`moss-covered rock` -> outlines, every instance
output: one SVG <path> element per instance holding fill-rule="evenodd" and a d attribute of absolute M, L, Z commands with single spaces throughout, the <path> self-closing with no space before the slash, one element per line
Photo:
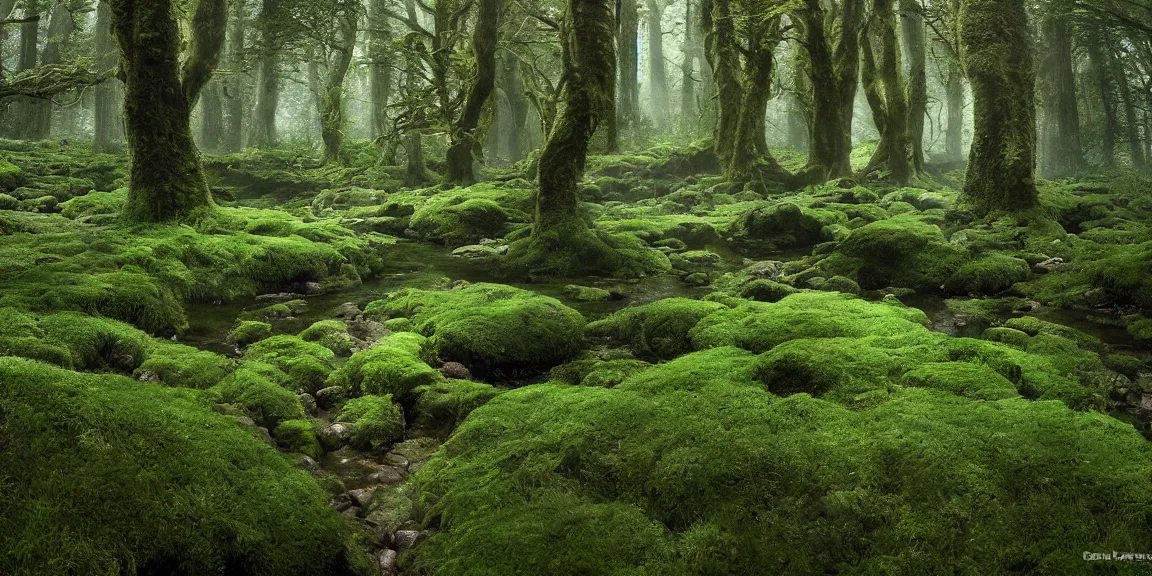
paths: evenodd
<path fill-rule="evenodd" d="M 445 436 L 463 421 L 472 411 L 500 394 L 502 391 L 490 385 L 464 380 L 450 379 L 419 387 L 415 391 L 418 396 L 413 412 L 415 416 L 415 426 L 434 433 L 438 433 Z"/>
<path fill-rule="evenodd" d="M 837 248 L 837 253 L 820 263 L 820 267 L 828 271 L 829 275 L 842 275 L 853 277 L 864 289 L 876 289 L 888 287 L 905 287 L 920 290 L 938 290 L 968 259 L 967 253 L 948 243 L 939 228 L 916 217 L 904 216 L 875 222 L 854 230 Z"/>
<path fill-rule="evenodd" d="M 250 362 L 244 364 L 218 384 L 205 392 L 205 399 L 210 402 L 222 404 L 230 404 L 241 410 L 258 424 L 269 429 L 274 429 L 281 421 L 304 418 L 303 409 L 296 394 L 280 385 L 287 377 L 273 365 Z"/>
<path fill-rule="evenodd" d="M 740 292 L 741 297 L 761 302 L 776 302 L 788 296 L 800 291 L 792 286 L 766 279 L 755 279 L 741 287 Z"/>
<path fill-rule="evenodd" d="M 956 273 L 944 283 L 944 289 L 953 294 L 993 295 L 1011 288 L 1015 283 L 1029 280 L 1032 275 L 1028 261 L 1002 254 L 992 254 L 966 263 L 958 269 Z"/>
<path fill-rule="evenodd" d="M 440 291 L 405 289 L 391 294 L 385 299 L 370 303 L 364 311 L 371 315 L 411 318 L 417 330 L 429 337 L 424 349 L 425 355 L 445 361 L 461 362 L 479 377 L 486 378 L 548 369 L 572 357 L 583 346 L 585 321 L 579 313 L 551 298 L 508 286 L 492 284 L 473 284 L 452 290 Z"/>
<path fill-rule="evenodd" d="M 946 391 L 955 395 L 984 400 L 997 400 L 1018 397 L 1016 387 L 1004 377 L 985 365 L 965 362 L 944 362 L 942 363 L 926 363 L 904 374 L 901 384 L 909 386 L 932 388 Z"/>
<path fill-rule="evenodd" d="M 365 395 L 348 401 L 335 417 L 336 421 L 351 424 L 349 439 L 350 445 L 360 450 L 370 450 L 385 446 L 402 439 L 405 427 L 403 414 L 399 406 L 393 403 L 391 395 Z"/>
<path fill-rule="evenodd" d="M 828 222 L 823 221 L 818 214 L 790 202 L 783 202 L 769 206 L 754 208 L 741 216 L 730 226 L 729 233 L 732 242 L 739 248 L 754 250 L 777 250 L 811 246 L 824 240 L 823 229 Z"/>
<path fill-rule="evenodd" d="M 245 347 L 260 340 L 270 337 L 272 334 L 272 325 L 266 322 L 254 321 L 240 321 L 229 333 L 228 339 L 238 346 Z"/>
<path fill-rule="evenodd" d="M 0 526 L 7 537 L 0 542 L 0 573 L 62 575 L 106 573 L 111 567 L 133 567 L 137 573 L 169 572 L 176 566 L 189 573 L 222 573 L 233 569 L 255 574 L 358 574 L 364 566 L 351 549 L 349 528 L 328 505 L 325 494 L 307 473 L 293 468 L 284 458 L 229 418 L 215 414 L 196 402 L 196 392 L 144 385 L 119 376 L 77 374 L 26 360 L 0 357 L 0 410 L 3 414 L 4 450 L 0 450 L 0 466 L 6 477 Z"/>
<path fill-rule="evenodd" d="M 348 327 L 344 322 L 337 320 L 323 320 L 313 324 L 308 328 L 299 333 L 299 337 L 303 340 L 309 342 L 315 342 L 328 349 L 338 356 L 349 356 L 356 345 L 356 341 L 348 332 Z"/>
<path fill-rule="evenodd" d="M 637 355 L 658 359 L 672 359 L 691 350 L 692 346 L 688 335 L 690 330 L 703 318 L 714 312 L 726 308 L 723 304 L 712 302 L 682 298 L 669 298 L 645 305 L 623 309 L 604 319 L 588 324 L 588 335 L 607 337 L 621 344 L 628 345 Z"/>
<path fill-rule="evenodd" d="M 258 341 L 246 348 L 244 358 L 250 361 L 264 363 L 274 366 L 289 376 L 284 385 L 295 391 L 312 393 L 322 388 L 328 376 L 332 372 L 335 355 L 331 350 L 315 342 L 308 342 L 297 336 L 285 335 L 278 335 Z"/>
<path fill-rule="evenodd" d="M 926 562 L 997 574 L 1023 564 L 1062 573 L 1084 572 L 1083 550 L 1152 544 L 1152 523 L 1140 510 L 1152 493 L 1152 450 L 1132 428 L 1101 414 L 1075 413 L 1058 403 L 1021 400 L 979 401 L 936 390 L 908 387 L 857 411 L 801 393 L 779 399 L 757 383 L 725 376 L 724 363 L 694 368 L 711 378 L 689 378 L 691 390 L 669 387 L 652 392 L 545 384 L 510 391 L 474 411 L 443 448 L 417 475 L 429 521 L 441 530 L 414 551 L 409 567 L 441 574 L 581 574 L 588 570 L 622 573 L 694 574 L 703 572 L 806 574 L 834 571 L 848 564 L 863 572 L 919 572 Z M 867 540 L 868 547 L 844 547 L 842 542 Z M 961 521 L 979 515 L 979 524 Z M 922 544 L 910 550 L 909 537 Z"/>
<path fill-rule="evenodd" d="M 284 421 L 275 427 L 272 434 L 279 446 L 288 451 L 303 454 L 315 459 L 320 457 L 322 453 L 322 448 L 318 439 L 318 422 L 308 419 L 294 419 Z"/>
<path fill-rule="evenodd" d="M 401 401 L 408 401 L 413 391 L 418 387 L 434 383 L 442 379 L 441 374 L 420 359 L 420 351 L 426 341 L 425 337 L 413 332 L 402 332 L 390 335 L 369 349 L 358 352 L 330 376 L 327 382 L 327 386 L 340 386 L 354 396 L 363 395 L 390 395 Z"/>

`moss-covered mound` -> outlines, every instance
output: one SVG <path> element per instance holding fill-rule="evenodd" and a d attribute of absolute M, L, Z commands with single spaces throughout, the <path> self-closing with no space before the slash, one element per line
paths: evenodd
<path fill-rule="evenodd" d="M 419 332 L 429 337 L 424 349 L 425 355 L 445 361 L 461 362 L 479 377 L 494 377 L 548 369 L 572 357 L 583 346 L 585 321 L 579 313 L 556 300 L 509 286 L 492 284 L 474 284 L 446 291 L 404 289 L 369 304 L 365 313 L 383 316 L 411 318 Z"/>
<path fill-rule="evenodd" d="M 585 574 L 589 573 L 716 574 L 922 573 L 928 565 L 974 573 L 1087 573 L 1083 550 L 1142 549 L 1152 545 L 1152 525 L 1146 504 L 1152 496 L 1152 449 L 1133 428 L 1100 414 L 1073 412 L 1061 403 L 1014 399 L 983 401 L 928 388 L 902 387 L 856 410 L 805 394 L 778 397 L 747 375 L 749 352 L 725 348 L 694 354 L 638 374 L 613 389 L 547 384 L 507 392 L 474 411 L 440 452 L 418 475 L 427 518 L 441 530 L 406 559 L 418 571 L 443 575 Z M 947 381 L 926 377 L 924 381 L 943 389 Z"/>
<path fill-rule="evenodd" d="M 439 192 L 416 209 L 409 222 L 409 233 L 419 238 L 434 241 L 453 247 L 476 243 L 485 238 L 500 238 L 509 232 L 515 223 L 524 224 L 528 221 L 527 212 L 532 209 L 534 194 L 529 190 L 495 188 L 490 184 L 479 184 L 473 187 Z"/>
<path fill-rule="evenodd" d="M 178 333 L 187 326 L 183 308 L 183 301 L 226 301 L 313 282 L 334 287 L 356 284 L 382 267 L 379 249 L 389 240 L 372 235 L 355 236 L 353 232 L 330 221 L 305 222 L 284 212 L 243 209 L 221 209 L 214 218 L 199 223 L 197 230 L 187 226 L 88 226 L 54 215 L 32 215 L 0 244 L 0 304 L 40 311 L 71 310 L 109 317 L 131 323 L 151 333 Z M 287 234 L 260 235 L 268 221 L 287 226 Z"/>
<path fill-rule="evenodd" d="M 47 575 L 120 573 L 127 574 L 360 574 L 360 562 L 348 546 L 348 526 L 326 503 L 325 495 L 313 480 L 228 417 L 215 414 L 197 401 L 195 392 L 142 384 L 120 376 L 80 374 L 22 359 L 0 357 L 0 459 L 4 488 L 0 496 L 0 573 Z"/>
<path fill-rule="evenodd" d="M 442 379 L 441 374 L 420 359 L 420 352 L 426 341 L 425 337 L 413 332 L 401 332 L 390 335 L 369 349 L 358 352 L 328 378 L 327 385 L 343 387 L 351 396 L 368 395 L 391 395 L 402 401 L 408 401 L 413 391 L 418 387 L 434 383 Z"/>
<path fill-rule="evenodd" d="M 833 223 L 834 219 L 829 219 L 827 213 L 803 208 L 791 202 L 782 202 L 769 206 L 755 208 L 742 215 L 730 226 L 729 233 L 733 244 L 741 249 L 766 251 L 811 246 L 820 242 L 824 238 L 823 229 L 825 225 Z"/>
<path fill-rule="evenodd" d="M 672 298 L 637 307 L 628 308 L 588 325 L 588 335 L 609 337 L 618 343 L 627 345 L 638 355 L 658 359 L 672 359 L 693 349 L 687 334 L 701 319 L 718 310 L 727 308 L 722 304 L 683 298 Z"/>
<path fill-rule="evenodd" d="M 838 246 L 835 253 L 820 261 L 817 267 L 828 277 L 839 275 L 854 279 L 864 289 L 877 289 L 893 286 L 932 291 L 937 290 L 968 260 L 967 252 L 947 242 L 939 227 L 914 216 L 899 216 L 868 224 L 851 232 Z"/>

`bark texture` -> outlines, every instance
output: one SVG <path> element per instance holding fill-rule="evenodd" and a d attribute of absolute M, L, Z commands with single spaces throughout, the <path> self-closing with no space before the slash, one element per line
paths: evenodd
<path fill-rule="evenodd" d="M 973 94 L 974 137 L 970 152 L 964 189 L 965 198 L 980 211 L 1029 209 L 1037 205 L 1038 194 L 1035 182 L 1035 147 L 1036 143 L 1034 77 L 1032 48 L 1024 0 L 966 0 L 960 12 L 960 42 L 962 59 Z"/>

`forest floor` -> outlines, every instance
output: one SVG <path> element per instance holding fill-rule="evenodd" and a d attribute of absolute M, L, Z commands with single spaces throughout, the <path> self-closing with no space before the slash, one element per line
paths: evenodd
<path fill-rule="evenodd" d="M 962 171 L 925 175 L 921 189 L 845 180 L 786 194 L 728 187 L 700 148 L 659 147 L 638 154 L 591 157 L 582 190 L 587 221 L 658 251 L 668 273 L 632 279 L 512 276 L 501 261 L 510 243 L 528 234 L 535 185 L 514 168 L 488 170 L 486 181 L 466 188 L 405 188 L 400 169 L 375 167 L 371 146 L 354 144 L 351 167 L 326 167 L 304 152 L 273 151 L 204 158 L 219 210 L 183 227 L 126 225 L 117 216 L 125 195 L 125 160 L 62 142 L 0 144 L 0 427 L 10 435 L 0 465 L 0 529 L 23 543 L 7 557 L 11 567 L 57 566 L 91 574 L 115 566 L 284 573 L 581 574 L 645 569 L 654 574 L 727 573 L 913 572 L 927 561 L 978 572 L 1084 573 L 1083 550 L 1152 550 L 1152 286 L 1152 184 L 1130 173 L 1042 182 L 1041 208 L 1030 214 L 977 218 L 957 202 Z M 803 154 L 781 154 L 785 167 L 803 166 Z"/>

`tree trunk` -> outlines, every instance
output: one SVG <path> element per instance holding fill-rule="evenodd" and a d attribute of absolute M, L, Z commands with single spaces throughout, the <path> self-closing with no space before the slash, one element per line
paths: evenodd
<path fill-rule="evenodd" d="M 692 9 L 694 0 L 685 0 L 685 13 L 684 17 L 685 33 L 682 48 L 680 106 L 681 125 L 683 129 L 691 130 L 695 127 L 698 111 L 696 104 L 696 97 L 694 72 L 695 48 L 695 34 L 698 26 Z"/>
<path fill-rule="evenodd" d="M 809 77 L 807 54 L 798 42 L 791 46 L 791 88 L 789 96 L 789 107 L 787 119 L 787 130 L 789 146 L 797 150 L 804 150 L 809 146 L 810 138 L 809 130 L 812 124 L 812 92 Z"/>
<path fill-rule="evenodd" d="M 526 140 L 527 134 L 526 129 L 529 104 L 524 95 L 519 63 L 515 54 L 506 50 L 501 52 L 500 61 L 503 69 L 502 76 L 503 87 L 508 103 L 508 113 L 511 121 L 505 125 L 510 128 L 502 133 L 505 148 L 508 160 L 513 163 L 523 159 L 527 151 Z"/>
<path fill-rule="evenodd" d="M 1101 135 L 1101 166 L 1106 169 L 1112 169 L 1116 167 L 1115 156 L 1115 149 L 1118 131 L 1118 120 L 1112 85 L 1112 79 L 1101 43 L 1097 37 L 1088 43 L 1087 49 L 1100 100 L 1102 113 L 1104 117 Z"/>
<path fill-rule="evenodd" d="M 257 86 L 256 103 L 249 141 L 250 146 L 258 148 L 275 148 L 278 143 L 276 120 L 280 91 L 278 71 L 280 46 L 280 36 L 276 23 L 281 9 L 279 0 L 263 0 L 259 21 L 261 35 L 260 56 L 260 70 Z"/>
<path fill-rule="evenodd" d="M 205 87 L 200 100 L 200 111 L 201 119 L 199 145 L 204 150 L 211 152 L 220 152 L 221 144 L 224 133 L 224 122 L 221 81 L 217 79 L 209 82 Z"/>
<path fill-rule="evenodd" d="M 245 52 L 247 10 L 244 2 L 233 0 L 228 33 L 228 47 L 226 65 L 231 70 L 231 76 L 224 80 L 225 111 L 227 120 L 227 125 L 222 144 L 223 151 L 229 153 L 239 152 L 243 147 L 243 132 L 246 107 L 245 88 L 244 60 Z"/>
<path fill-rule="evenodd" d="M 844 0 L 840 8 L 839 27 L 832 38 L 826 29 L 826 13 L 819 0 L 804 0 L 804 8 L 798 12 L 798 20 L 802 27 L 809 61 L 810 82 L 812 93 L 812 126 L 810 130 L 809 158 L 806 179 L 815 182 L 837 177 L 851 176 L 852 118 L 859 73 L 859 32 L 861 21 L 859 0 Z"/>
<path fill-rule="evenodd" d="M 649 89 L 651 100 L 651 108 L 653 123 L 662 130 L 667 125 L 669 100 L 668 95 L 667 76 L 663 53 L 662 10 L 660 4 L 661 0 L 647 0 L 648 59 L 649 69 Z"/>
<path fill-rule="evenodd" d="M 33 140 L 37 135 L 39 112 L 42 102 L 30 97 L 21 96 L 12 99 L 10 114 L 11 121 L 10 130 L 11 136 L 16 139 Z M 20 32 L 17 60 L 17 72 L 28 71 L 38 66 L 39 21 L 21 23 L 19 28 Z M 23 5 L 23 19 L 32 19 L 40 16 L 41 7 L 38 1 L 30 0 Z"/>
<path fill-rule="evenodd" d="M 1114 52 L 1109 52 L 1109 59 L 1116 79 L 1125 113 L 1125 132 L 1129 145 L 1130 162 L 1134 169 L 1141 171 L 1145 168 L 1144 152 L 1140 137 L 1139 124 L 1137 118 L 1136 109 L 1122 58 Z"/>
<path fill-rule="evenodd" d="M 1038 194 L 1035 182 L 1035 83 L 1029 27 L 1024 0 L 965 0 L 960 15 L 960 43 L 962 59 L 973 93 L 974 133 L 963 193 L 967 200 L 980 211 L 1029 209 L 1037 205 Z"/>
<path fill-rule="evenodd" d="M 59 64 L 62 60 L 62 52 L 66 47 L 74 28 L 72 15 L 65 3 L 59 3 L 52 9 L 45 47 L 40 55 L 39 61 L 40 65 L 50 65 Z M 27 115 L 28 129 L 25 135 L 26 139 L 33 140 L 44 140 L 51 136 L 52 126 L 53 102 L 49 99 L 38 99 L 28 101 Z"/>
<path fill-rule="evenodd" d="M 1081 147 L 1080 124 L 1073 66 L 1071 32 L 1066 17 L 1059 15 L 1052 15 L 1045 20 L 1043 29 L 1048 41 L 1048 51 L 1042 65 L 1046 96 L 1044 100 L 1046 135 L 1042 165 L 1047 176 L 1060 177 L 1078 173 L 1083 169 L 1084 159 Z"/>
<path fill-rule="evenodd" d="M 907 186 L 915 172 L 909 130 L 909 105 L 901 71 L 900 48 L 897 43 L 893 0 L 874 0 L 874 18 L 861 41 L 863 69 L 862 78 L 875 121 L 881 135 L 880 142 L 864 173 L 887 166 L 889 181 L 898 186 Z M 876 38 L 876 51 L 873 50 L 872 35 Z M 874 60 L 878 54 L 878 63 Z"/>
<path fill-rule="evenodd" d="M 963 146 L 964 111 L 965 103 L 964 76 L 962 63 L 956 59 L 949 59 L 948 75 L 945 88 L 947 105 L 947 127 L 945 137 L 946 156 L 948 161 L 958 163 L 964 161 Z"/>
<path fill-rule="evenodd" d="M 915 173 L 924 170 L 925 159 L 923 143 L 928 104 L 925 34 L 925 24 L 921 4 L 916 0 L 900 0 L 900 12 L 904 51 L 908 64 L 907 92 L 908 116 L 907 124 L 911 150 L 912 168 Z"/>
<path fill-rule="evenodd" d="M 178 14 L 172 0 L 111 0 L 113 33 L 120 47 L 120 69 L 125 85 L 124 109 L 130 165 L 130 186 L 123 210 L 124 216 L 133 221 L 164 222 L 183 219 L 214 206 L 190 131 L 190 113 L 198 92 L 197 83 L 208 78 L 216 63 L 211 48 L 215 44 L 217 58 L 220 46 L 212 40 L 218 31 L 205 29 L 200 26 L 216 21 L 194 17 L 191 57 L 185 65 L 182 76 L 179 64 L 180 40 Z M 223 0 L 201 0 L 197 13 L 211 13 L 217 7 L 223 13 Z"/>
<path fill-rule="evenodd" d="M 730 0 L 712 0 L 711 27 L 707 32 L 707 40 L 712 70 L 717 92 L 717 109 L 718 118 L 714 134 L 714 149 L 723 166 L 728 165 L 732 160 L 740 114 L 740 105 L 743 99 L 743 89 L 739 67 L 739 54 L 736 43 L 736 34 Z"/>
<path fill-rule="evenodd" d="M 787 175 L 769 152 L 765 138 L 765 117 L 767 106 L 772 94 L 771 82 L 774 68 L 774 45 L 779 42 L 779 18 L 764 21 L 764 17 L 750 16 L 745 28 L 749 39 L 743 78 L 744 84 L 735 134 L 735 140 L 726 176 L 731 183 L 759 182 L 763 187 L 766 179 L 781 183 L 787 180 Z"/>
<path fill-rule="evenodd" d="M 389 62 L 389 44 L 391 40 L 390 18 L 386 15 L 387 7 L 387 0 L 371 0 L 369 11 L 369 58 L 370 62 L 369 83 L 371 106 L 371 138 L 377 141 L 391 131 L 388 125 L 387 107 L 391 97 L 392 85 L 392 68 Z"/>
<path fill-rule="evenodd" d="M 617 44 L 619 48 L 616 67 L 619 74 L 616 105 L 616 131 L 633 129 L 640 118 L 638 78 L 638 33 L 639 17 L 637 0 L 618 0 Z"/>
<path fill-rule="evenodd" d="M 444 181 L 449 184 L 469 185 L 475 182 L 473 167 L 476 156 L 482 154 L 482 146 L 475 133 L 482 112 L 495 86 L 496 72 L 496 51 L 499 33 L 500 14 L 503 8 L 503 0 L 479 0 L 478 13 L 472 39 L 473 53 L 475 57 L 475 78 L 469 88 L 463 111 L 451 133 L 451 145 L 447 151 Z"/>
<path fill-rule="evenodd" d="M 342 162 L 341 149 L 342 148 L 345 112 L 343 101 L 344 83 L 354 55 L 357 32 L 358 16 L 357 5 L 351 4 L 336 7 L 339 31 L 327 59 L 327 69 L 322 89 L 317 98 L 320 120 L 325 162 L 334 163 Z"/>
<path fill-rule="evenodd" d="M 123 139 L 123 122 L 122 111 L 123 83 L 118 79 L 111 79 L 96 86 L 94 90 L 94 151 L 99 152 L 111 152 L 118 148 Z M 118 49 L 112 36 L 111 25 L 111 8 L 108 0 L 100 0 L 97 9 L 97 20 L 94 41 L 98 66 L 102 70 L 110 70 L 115 68 L 118 58 Z"/>

